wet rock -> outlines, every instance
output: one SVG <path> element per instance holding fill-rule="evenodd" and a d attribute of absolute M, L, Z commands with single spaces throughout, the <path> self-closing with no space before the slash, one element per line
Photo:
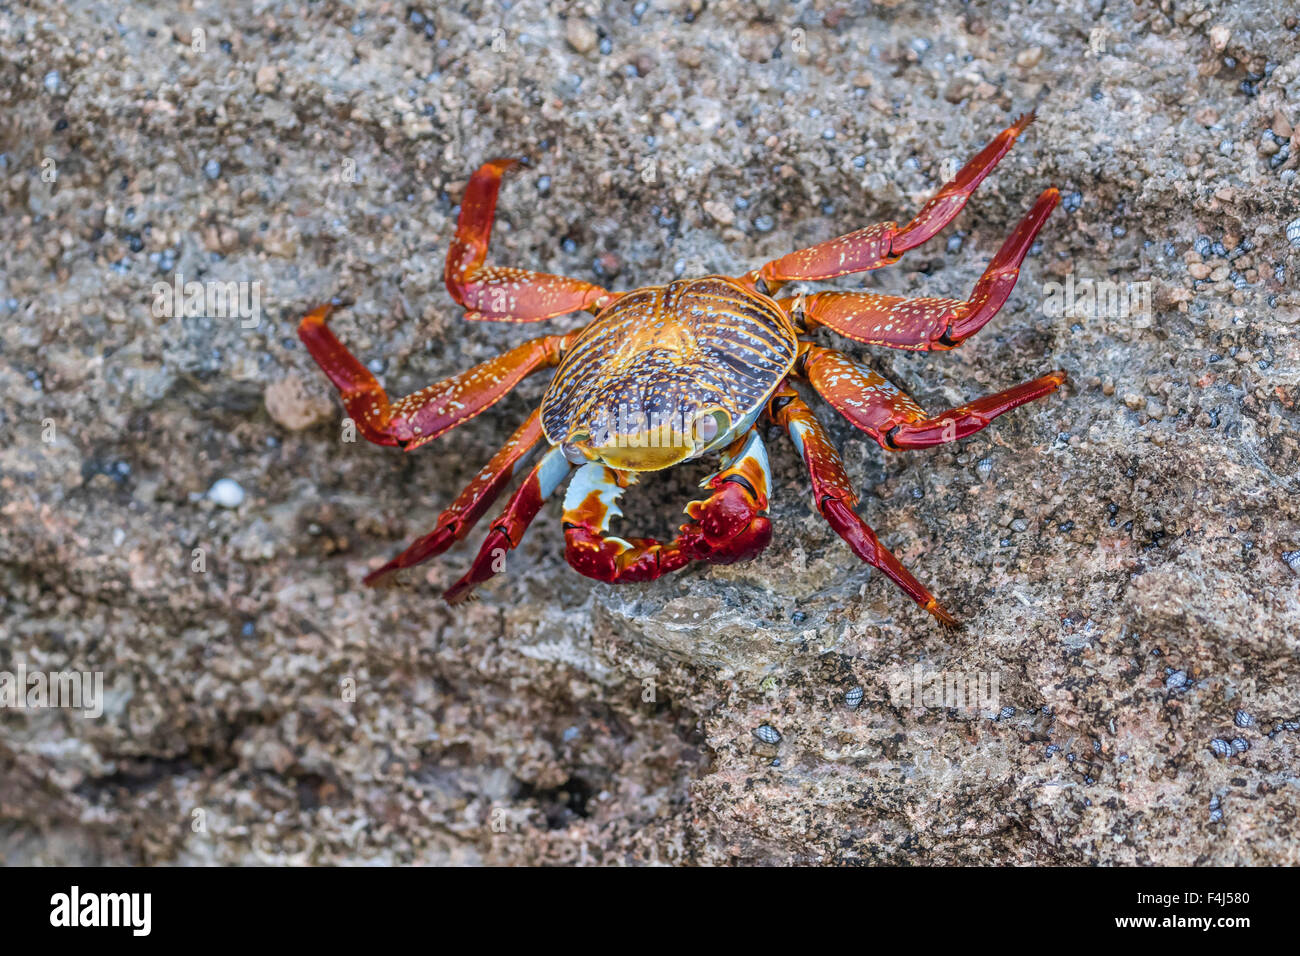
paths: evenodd
<path fill-rule="evenodd" d="M 360 24 L 331 4 L 232 3 L 185 13 L 139 4 L 107 31 L 91 0 L 32 0 L 0 41 L 7 102 L 0 142 L 0 430 L 0 648 L 5 656 L 104 673 L 107 705 L 100 719 L 0 711 L 0 856 L 7 862 L 809 863 L 1295 865 L 1300 862 L 1296 657 L 1300 653 L 1298 455 L 1295 101 L 1300 41 L 1261 0 L 1209 10 L 1058 2 L 988 7 L 837 3 L 815 14 L 732 0 L 674 5 L 533 3 L 525 21 L 477 4 L 374 5 Z M 410 454 L 349 434 L 327 382 L 294 335 L 300 315 L 333 295 L 349 299 L 330 327 L 398 399 L 538 335 L 579 327 L 580 315 L 532 327 L 465 321 L 440 281 L 465 182 L 487 157 L 528 156 L 502 188 L 490 261 L 631 289 L 708 271 L 739 275 L 780 254 L 881 221 L 903 221 L 1018 113 L 1038 106 L 1038 117 L 948 230 L 889 268 L 813 286 L 904 296 L 963 296 L 1045 186 L 1063 194 L 1000 314 L 955 352 L 892 352 L 817 333 L 892 379 L 934 413 L 1061 367 L 1070 385 L 949 447 L 888 454 L 821 405 L 867 519 L 884 543 L 967 624 L 947 632 L 853 556 L 810 507 L 806 473 L 788 441 L 771 432 L 773 546 L 752 563 L 694 567 L 650 583 L 613 587 L 579 577 L 564 561 L 559 501 L 550 501 L 479 600 L 449 609 L 439 595 L 464 572 L 487 527 L 385 590 L 363 588 L 360 578 L 424 534 L 542 397 L 541 374 L 473 420 Z M 708 465 L 648 475 L 626 495 L 620 534 L 671 536 Z M 248 324 L 213 298 L 191 315 L 153 315 L 154 283 L 261 283 L 261 321 Z M 214 505 L 207 492 L 223 476 L 242 488 L 237 507 Z M 206 51 L 159 39 L 206 27 Z M 1046 299 L 1070 287 L 1074 311 L 1048 314 Z"/>

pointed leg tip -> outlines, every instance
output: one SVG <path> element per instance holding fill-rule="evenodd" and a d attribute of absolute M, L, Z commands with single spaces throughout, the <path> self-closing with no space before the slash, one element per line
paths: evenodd
<path fill-rule="evenodd" d="M 1013 129 L 1019 134 L 1033 122 L 1036 120 L 1036 109 L 1032 109 L 1021 114 L 1016 120 L 1013 125 Z"/>
<path fill-rule="evenodd" d="M 479 596 L 474 589 L 473 585 L 461 580 L 456 583 L 443 594 L 443 599 L 450 607 L 457 607 L 469 602 L 478 600 Z"/>
<path fill-rule="evenodd" d="M 362 580 L 363 586 L 374 589 L 384 589 L 394 585 L 396 568 L 387 565 L 366 575 Z"/>
<path fill-rule="evenodd" d="M 954 630 L 961 629 L 963 626 L 959 620 L 933 598 L 928 601 L 924 608 L 946 628 Z"/>
<path fill-rule="evenodd" d="M 335 298 L 316 306 L 308 311 L 299 323 L 298 331 L 301 338 L 304 332 L 324 323 L 337 307 Z"/>
<path fill-rule="evenodd" d="M 1043 191 L 1036 200 L 1035 206 L 1028 215 L 1032 218 L 1037 214 L 1044 218 L 1052 212 L 1062 199 L 1059 189 L 1053 185 Z"/>

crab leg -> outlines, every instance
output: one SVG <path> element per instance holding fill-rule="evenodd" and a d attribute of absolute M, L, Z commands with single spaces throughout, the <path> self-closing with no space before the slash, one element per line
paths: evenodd
<path fill-rule="evenodd" d="M 814 504 L 819 512 L 859 558 L 879 569 L 921 606 L 944 624 L 955 625 L 957 621 L 898 560 L 892 553 L 881 544 L 872 530 L 855 512 L 857 498 L 838 454 L 823 427 L 797 393 L 787 382 L 777 392 L 770 406 L 773 419 L 787 431 L 807 466 L 812 483 Z"/>
<path fill-rule="evenodd" d="M 707 500 L 691 502 L 685 511 L 693 520 L 682 527 L 678 536 L 669 545 L 645 538 L 625 539 L 608 534 L 611 518 L 623 515 L 617 503 L 624 490 L 637 479 L 634 473 L 619 472 L 594 462 L 581 467 L 566 491 L 564 519 L 567 559 L 571 566 L 588 577 L 614 583 L 651 580 L 699 559 L 711 563 L 730 563 L 755 557 L 770 543 L 772 528 L 766 515 L 770 474 L 766 453 L 757 431 L 752 429 L 728 449 L 721 469 L 701 484 L 714 490 Z"/>
<path fill-rule="evenodd" d="M 961 210 L 980 183 L 1010 149 L 1018 137 L 1034 118 L 1033 112 L 1023 115 L 996 137 L 931 198 L 908 224 L 900 228 L 896 222 L 879 223 L 789 254 L 767 263 L 749 276 L 761 279 L 770 287 L 797 280 L 821 280 L 874 269 L 896 262 L 904 252 L 922 244 L 943 229 Z"/>
<path fill-rule="evenodd" d="M 398 446 L 409 452 L 481 413 L 499 400 L 528 375 L 540 369 L 558 365 L 562 354 L 576 339 L 578 332 L 534 338 L 495 358 L 391 403 L 375 376 L 335 337 L 325 322 L 335 306 L 326 303 L 311 312 L 300 322 L 299 335 L 309 352 L 339 390 L 346 409 L 364 437 L 376 444 Z"/>
<path fill-rule="evenodd" d="M 444 271 L 446 287 L 455 301 L 468 309 L 466 319 L 514 322 L 532 322 L 583 310 L 596 312 L 614 297 L 604 289 L 582 280 L 515 268 L 484 265 L 503 173 L 520 163 L 514 159 L 495 159 L 484 164 L 472 175 L 463 197 L 456 232 L 449 249 Z"/>
<path fill-rule="evenodd" d="M 366 576 L 363 583 L 372 587 L 383 586 L 397 571 L 420 564 L 444 552 L 469 532 L 530 457 L 542 435 L 539 410 L 534 412 L 474 478 L 450 507 L 440 514 L 435 530 L 417 540 L 382 567 Z"/>
<path fill-rule="evenodd" d="M 960 439 L 984 428 L 998 415 L 1055 391 L 1066 379 L 1066 372 L 1056 371 L 1006 390 L 976 400 L 929 418 L 912 398 L 880 375 L 835 350 L 814 346 L 808 351 L 803 367 L 804 373 L 814 389 L 848 420 L 887 450 L 928 447 Z"/>
<path fill-rule="evenodd" d="M 779 300 L 778 304 L 802 318 L 808 328 L 822 325 L 841 335 L 862 343 L 909 350 L 952 350 L 984 326 L 1004 305 L 1018 278 L 1020 266 L 1033 241 L 1060 198 L 1056 188 L 1046 189 L 990 262 L 967 300 L 889 296 L 866 292 L 826 292 Z"/>
<path fill-rule="evenodd" d="M 559 446 L 551 448 L 530 472 L 498 518 L 493 523 L 485 540 L 468 571 L 444 593 L 444 599 L 450 604 L 455 605 L 466 599 L 475 587 L 504 570 L 506 555 L 518 546 L 525 531 L 546 500 L 569 474 L 573 467 L 564 456 Z"/>

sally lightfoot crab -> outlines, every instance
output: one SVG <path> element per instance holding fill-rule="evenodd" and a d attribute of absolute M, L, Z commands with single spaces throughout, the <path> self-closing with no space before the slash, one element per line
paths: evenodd
<path fill-rule="evenodd" d="M 498 571 L 548 497 L 570 476 L 562 507 L 567 561 L 582 574 L 606 582 L 647 581 L 696 561 L 727 563 L 753 558 L 771 542 L 768 497 L 771 479 L 760 427 L 770 423 L 784 429 L 808 468 L 814 506 L 859 558 L 883 572 L 922 607 L 947 625 L 956 621 L 879 540 L 855 510 L 859 500 L 829 436 L 793 384 L 803 382 L 886 451 L 929 447 L 971 435 L 1005 412 L 1056 390 L 1067 377 L 1060 370 L 931 417 L 886 379 L 838 350 L 817 344 L 811 333 L 820 327 L 859 343 L 911 350 L 952 350 L 989 322 L 1007 300 L 1033 240 L 1060 198 L 1055 187 L 1045 190 L 992 259 L 968 299 L 908 298 L 861 291 L 778 295 L 789 282 L 826 280 L 891 264 L 949 224 L 1033 118 L 1028 113 L 992 140 L 905 225 L 885 221 L 783 256 L 739 277 L 712 275 L 617 294 L 577 279 L 485 263 L 500 182 L 516 160 L 492 160 L 477 170 L 468 183 L 445 268 L 446 287 L 471 321 L 536 322 L 579 311 L 595 315 L 581 330 L 534 338 L 498 357 L 396 401 L 328 329 L 329 304 L 304 317 L 298 335 L 338 390 L 348 413 L 367 440 L 412 451 L 479 414 L 536 371 L 554 370 L 543 400 L 426 534 L 364 580 L 371 586 L 443 552 L 469 532 L 541 445 L 546 449 L 490 528 L 470 570 L 444 594 L 454 604 Z M 718 453 L 721 468 L 702 483 L 710 496 L 686 506 L 688 520 L 672 542 L 614 536 L 609 529 L 623 491 L 641 474 Z"/>

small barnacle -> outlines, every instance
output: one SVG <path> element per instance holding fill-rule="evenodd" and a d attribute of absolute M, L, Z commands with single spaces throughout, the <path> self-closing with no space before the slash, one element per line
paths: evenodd
<path fill-rule="evenodd" d="M 778 730 L 769 724 L 762 724 L 753 731 L 754 736 L 760 741 L 766 744 L 775 745 L 781 741 L 782 736 Z"/>

